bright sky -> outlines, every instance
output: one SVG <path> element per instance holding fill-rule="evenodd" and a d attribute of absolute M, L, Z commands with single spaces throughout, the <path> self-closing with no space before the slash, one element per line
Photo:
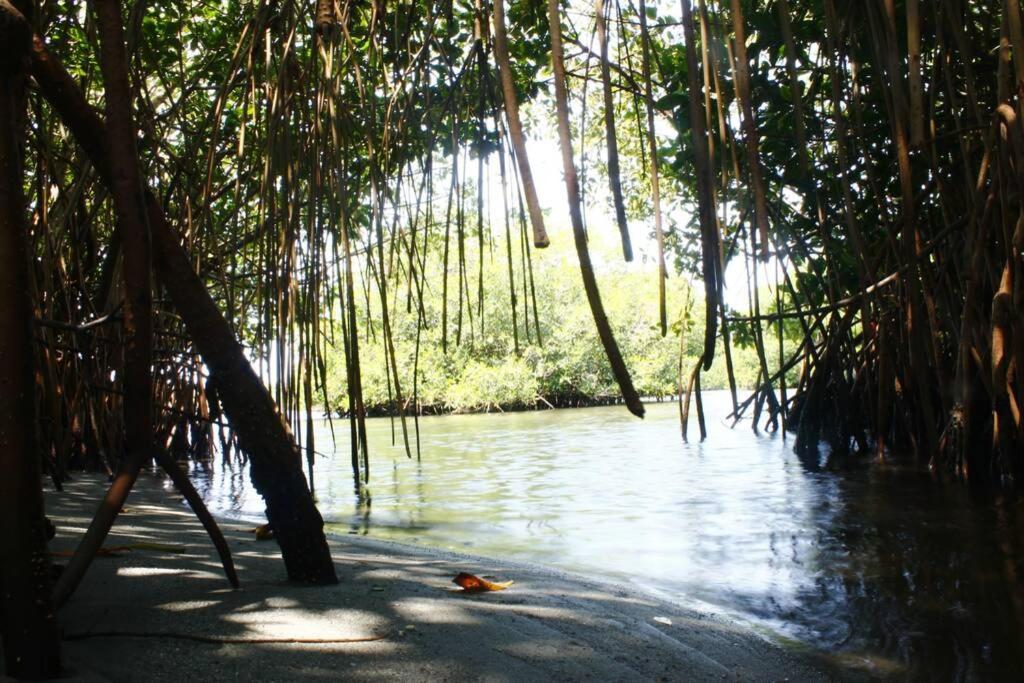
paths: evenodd
<path fill-rule="evenodd" d="M 531 138 L 526 145 L 537 188 L 539 201 L 550 219 L 548 230 L 552 240 L 572 240 L 560 150 L 556 139 Z M 747 271 L 741 259 L 734 259 L 727 267 L 725 276 L 726 302 L 731 308 L 739 312 L 745 312 L 749 309 L 746 283 Z M 653 234 L 653 219 L 646 221 L 631 221 L 630 230 L 637 264 L 655 261 L 657 257 L 657 246 Z M 603 197 L 598 201 L 588 200 L 588 205 L 584 207 L 588 229 L 617 235 L 618 230 L 608 206 Z M 760 282 L 775 282 L 775 269 L 774 260 L 762 266 L 765 272 L 759 273 Z M 683 214 L 674 217 L 677 224 L 684 224 L 691 216 Z M 574 149 L 578 157 L 579 149 Z M 666 206 L 665 211 L 673 210 Z"/>

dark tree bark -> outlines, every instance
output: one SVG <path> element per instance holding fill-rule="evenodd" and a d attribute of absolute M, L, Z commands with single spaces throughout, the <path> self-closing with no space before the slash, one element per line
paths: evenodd
<path fill-rule="evenodd" d="M 734 36 L 736 71 L 735 75 L 737 100 L 739 100 L 751 188 L 754 196 L 754 221 L 757 228 L 761 260 L 768 260 L 768 239 L 769 225 L 765 185 L 759 150 L 759 135 L 750 93 L 749 62 L 746 45 L 745 21 L 740 0 L 731 0 L 731 10 Z"/>
<path fill-rule="evenodd" d="M 686 45 L 687 80 L 689 91 L 689 107 L 691 123 L 691 140 L 693 145 L 697 178 L 698 201 L 701 232 L 703 275 L 705 286 L 706 316 L 704 346 L 701 362 L 704 370 L 709 370 L 713 362 L 717 340 L 717 318 L 720 304 L 719 297 L 721 286 L 719 234 L 715 215 L 716 211 L 710 150 L 708 145 L 706 123 L 699 104 L 703 99 L 699 69 L 697 62 L 696 45 L 691 0 L 681 0 L 683 26 Z"/>
<path fill-rule="evenodd" d="M 39 454 L 35 436 L 34 362 L 31 304 L 28 297 L 28 262 L 25 216 L 26 206 L 22 185 L 21 141 L 25 114 L 24 61 L 18 58 L 17 44 L 27 47 L 31 36 L 28 25 L 9 3 L 0 0 L 0 38 L 5 46 L 0 61 L 0 539 L 0 635 L 3 641 L 6 675 L 19 678 L 48 678 L 60 674 L 60 646 L 56 617 L 51 598 L 51 575 L 46 543 Z"/>
<path fill-rule="evenodd" d="M 323 519 L 316 508 L 301 469 L 301 457 L 290 429 L 246 358 L 225 317 L 221 314 L 169 224 L 156 197 L 146 190 L 145 197 L 153 249 L 153 262 L 158 279 L 162 282 L 217 385 L 224 411 L 237 435 L 240 447 L 250 455 L 252 481 L 266 502 L 268 521 L 273 525 L 290 580 L 318 584 L 338 581 L 323 530 Z M 78 86 L 55 57 L 49 53 L 40 37 L 35 37 L 31 57 L 32 74 L 44 96 L 74 135 L 106 183 L 111 183 L 111 161 L 106 150 L 107 128 L 88 103 Z"/>
<path fill-rule="evenodd" d="M 125 503 L 147 457 L 154 455 L 153 426 L 152 338 L 151 243 L 143 198 L 142 183 L 135 143 L 135 128 L 131 112 L 131 96 L 119 0 L 97 0 L 95 7 L 100 39 L 100 61 L 104 84 L 107 121 L 112 134 L 106 139 L 112 168 L 111 189 L 123 257 L 124 301 L 123 311 L 124 349 L 124 386 L 125 456 L 119 470 L 54 590 L 54 601 L 62 605 L 78 585 L 108 534 L 120 510 Z"/>
<path fill-rule="evenodd" d="M 330 40 L 335 35 L 338 25 L 338 11 L 335 0 L 317 0 L 315 15 L 315 27 L 320 36 L 325 40 Z"/>
<path fill-rule="evenodd" d="M 599 43 L 601 80 L 602 84 L 607 152 L 607 171 L 610 190 L 612 194 L 616 220 L 619 229 L 625 261 L 633 261 L 633 252 L 629 232 L 624 199 L 621 185 L 620 168 L 610 63 L 605 0 L 595 0 L 595 17 L 597 34 Z"/>
<path fill-rule="evenodd" d="M 208 534 L 217 552 L 230 584 L 234 588 L 238 588 L 240 584 L 229 546 L 219 527 L 186 473 L 168 452 L 158 446 L 154 451 L 155 458 L 171 479 L 177 490 L 181 493 Z"/>
<path fill-rule="evenodd" d="M 601 342 L 627 407 L 634 415 L 643 418 L 645 411 L 639 395 L 634 386 L 604 309 L 589 253 L 586 234 L 583 224 L 578 178 L 574 162 L 569 123 L 568 96 L 565 80 L 564 58 L 558 0 L 548 0 L 548 16 L 551 35 L 551 47 L 556 99 L 558 130 L 568 202 L 575 243 L 585 291 Z"/>

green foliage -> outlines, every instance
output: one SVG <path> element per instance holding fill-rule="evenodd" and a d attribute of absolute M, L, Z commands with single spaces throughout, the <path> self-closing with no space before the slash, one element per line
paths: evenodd
<path fill-rule="evenodd" d="M 476 159 L 486 156 L 492 169 L 502 145 L 495 117 L 501 110 L 497 73 L 485 42 L 477 42 L 477 4 L 405 2 L 396 5 L 352 4 L 343 36 L 322 45 L 312 30 L 311 3 L 226 1 L 219 4 L 158 0 L 129 6 L 125 19 L 145 177 L 159 195 L 172 225 L 184 236 L 199 271 L 238 335 L 264 368 L 277 364 L 274 350 L 284 347 L 296 358 L 296 339 L 304 340 L 314 369 L 327 365 L 329 403 L 336 411 L 346 405 L 340 302 L 344 249 L 352 247 L 365 400 L 372 409 L 387 410 L 399 395 L 385 363 L 381 293 L 374 279 L 383 269 L 402 396 L 430 409 L 459 411 L 610 399 L 619 395 L 587 307 L 568 229 L 552 230 L 552 249 L 534 254 L 537 311 L 524 290 L 518 238 L 510 283 L 503 234 L 498 225 L 485 229 L 480 255 L 474 209 Z M 654 263 L 623 264 L 613 235 L 591 234 L 604 303 L 637 388 L 644 396 L 666 396 L 678 390 L 680 334 L 685 332 L 682 369 L 687 376 L 700 351 L 704 306 L 676 276 L 668 280 L 671 335 L 662 339 L 656 327 L 657 276 Z M 699 273 L 700 245 L 693 220 L 692 153 L 687 144 L 689 95 L 682 72 L 686 54 L 676 18 L 656 3 L 648 5 L 667 259 L 672 273 Z M 652 202 L 636 8 L 623 7 L 622 26 L 613 25 L 610 38 L 622 187 L 635 244 L 652 234 Z M 47 172 L 60 189 L 51 217 L 81 216 L 60 249 L 73 263 L 78 242 L 86 243 L 83 287 L 71 287 L 69 320 L 83 319 L 106 294 L 99 264 L 113 227 L 103 194 L 71 192 L 84 171 L 63 161 L 74 144 L 45 107 L 34 136 L 59 138 Z M 544 2 L 505 3 L 515 85 L 533 133 L 553 139 L 549 84 L 550 39 Z M 580 77 L 597 74 L 593 60 L 570 48 L 574 140 L 588 214 L 610 211 L 601 89 Z M 97 75 L 95 30 L 86 6 L 42 4 L 41 30 L 95 104 L 102 103 L 102 85 Z M 778 39 L 768 12 L 752 13 L 751 52 L 764 67 L 753 75 L 756 94 L 776 111 L 787 99 L 784 80 L 761 72 L 779 67 Z M 792 255 L 799 292 L 810 306 L 820 303 L 822 292 L 805 261 L 820 260 L 814 239 Z M 433 233 L 415 257 L 424 271 L 422 309 L 402 251 L 422 239 L 424 223 Z M 754 385 L 759 364 L 749 346 L 735 352 L 735 375 L 740 385 Z M 301 371 L 297 364 L 280 380 L 285 412 L 297 414 Z M 442 333 L 444 222 L 452 224 L 446 330 Z M 789 131 L 777 149 L 765 144 L 770 168 L 793 168 Z M 567 11 L 562 26 L 572 45 L 587 45 L 588 28 Z M 702 385 L 727 385 L 721 354 Z M 731 88 L 724 50 L 714 52 L 727 93 Z M 335 308 L 329 324 L 311 329 L 324 308 Z M 465 281 L 460 284 L 456 254 L 465 245 Z M 488 187 L 485 212 L 493 214 L 498 195 Z M 809 219 L 793 216 L 790 223 L 809 233 Z M 324 335 L 334 344 L 321 356 L 319 340 Z M 476 296 L 482 257 L 483 303 Z M 751 339 L 750 329 L 738 329 L 739 342 Z M 767 129 L 788 125 L 777 114 Z M 797 32 L 813 33 L 806 22 L 797 22 Z M 853 272 L 844 253 L 835 262 Z"/>
<path fill-rule="evenodd" d="M 416 402 L 424 412 L 467 412 L 615 402 L 620 394 L 596 334 L 571 245 L 557 238 L 549 249 L 532 254 L 542 344 L 537 343 L 532 310 L 525 324 L 521 273 L 516 272 L 518 355 L 515 347 L 507 265 L 499 252 L 485 252 L 483 326 L 475 297 L 472 303 L 473 326 L 469 322 L 470 307 L 464 300 L 461 335 L 458 322 L 457 271 L 449 272 L 448 351 L 442 351 L 440 292 L 444 275 L 438 261 L 426 276 L 427 289 L 438 294 L 424 299 L 424 318 L 428 326 L 421 331 L 418 362 L 416 356 L 418 310 L 414 291 L 410 307 L 407 290 L 399 293 L 391 309 L 400 380 L 405 398 L 412 407 L 413 368 L 418 366 L 415 380 Z M 683 368 L 687 377 L 702 350 L 703 304 L 682 280 L 670 279 L 667 293 L 672 330 L 663 339 L 657 327 L 657 269 L 655 263 L 622 264 L 614 236 L 593 235 L 591 248 L 599 265 L 603 301 L 638 391 L 645 397 L 664 398 L 677 394 L 681 332 L 685 332 Z M 396 394 L 386 371 L 380 306 L 371 286 L 370 312 L 360 311 L 360 347 L 364 397 L 369 413 L 393 412 Z M 347 409 L 345 366 L 340 344 L 328 358 L 328 404 L 339 413 Z M 752 348 L 734 350 L 735 374 L 740 387 L 751 387 L 757 378 L 758 360 Z M 724 362 L 719 362 L 701 379 L 703 388 L 726 388 L 728 384 Z M 473 254 L 467 261 L 467 273 L 476 274 L 478 265 Z M 443 238 L 439 237 L 431 249 L 443 249 Z M 467 288 L 476 293 L 474 278 Z M 778 367 L 774 354 L 769 363 Z"/>

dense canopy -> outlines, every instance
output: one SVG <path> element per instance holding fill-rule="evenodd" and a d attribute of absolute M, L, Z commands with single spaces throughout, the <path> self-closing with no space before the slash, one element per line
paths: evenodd
<path fill-rule="evenodd" d="M 257 0 L 60 3 L 3 0 L 3 257 L 5 346 L 33 357 L 34 378 L 11 368 L 39 398 L 19 407 L 39 416 L 19 429 L 55 482 L 73 462 L 122 472 L 108 499 L 114 501 L 148 457 L 166 458 L 165 448 L 188 430 L 209 449 L 217 437 L 250 461 L 294 578 L 331 580 L 315 559 L 317 513 L 299 465 L 296 430 L 313 480 L 315 411 L 328 403 L 328 365 L 342 365 L 356 490 L 369 479 L 361 348 L 380 341 L 388 393 L 409 453 L 414 453 L 422 331 L 445 352 L 485 335 L 497 323 L 516 353 L 543 342 L 539 314 L 557 315 L 557 302 L 536 301 L 534 251 L 571 234 L 594 327 L 626 406 L 639 416 L 644 410 L 603 305 L 587 231 L 615 231 L 628 262 L 639 240 L 656 245 L 659 332 L 703 338 L 699 358 L 680 357 L 679 383 L 684 419 L 703 372 L 725 363 L 737 417 L 752 412 L 754 428 L 796 430 L 799 447 L 884 455 L 891 449 L 915 452 L 941 473 L 1011 485 L 1024 468 L 1024 223 L 1020 95 L 1024 81 L 1024 39 L 1019 2 L 887 0 L 715 0 L 582 2 Z M 551 141 L 558 131 L 566 202 L 546 213 L 539 203 L 527 139 Z M 692 277 L 703 283 L 703 321 L 669 309 L 667 290 Z M 759 375 L 746 399 L 733 377 L 734 344 L 756 351 Z M 745 263 L 749 306 L 734 311 L 725 298 L 727 267 Z M 413 360 L 396 352 L 394 310 L 414 314 Z M 486 288 L 485 263 L 506 263 L 501 292 Z M 31 347 L 18 347 L 15 320 L 32 321 Z M 490 320 L 485 299 L 505 302 L 500 322 Z M 73 589 L 75 578 L 62 579 L 57 598 Z"/>
<path fill-rule="evenodd" d="M 632 255 L 631 233 L 656 236 L 670 268 L 702 278 L 707 299 L 702 368 L 729 361 L 733 340 L 757 347 L 763 366 L 753 405 L 776 425 L 801 423 L 805 443 L 824 435 L 837 447 L 911 447 L 966 476 L 976 456 L 982 477 L 1011 478 L 1020 464 L 1009 455 L 1020 433 L 1017 343 L 1011 332 L 1019 303 L 1015 200 L 1012 108 L 1020 65 L 1011 49 L 1019 28 L 1017 3 L 775 2 L 596 3 L 555 7 L 564 73 L 553 71 L 550 20 L 543 3 L 374 3 L 300 2 L 134 3 L 123 20 L 142 171 L 203 281 L 294 427 L 306 420 L 326 384 L 325 359 L 343 350 L 353 418 L 360 416 L 360 316 L 377 300 L 384 342 L 391 345 L 389 310 L 440 301 L 441 321 L 423 318 L 423 328 L 438 328 L 444 350 L 487 328 L 483 297 L 505 297 L 513 318 L 500 332 L 534 344 L 531 249 L 549 242 L 545 222 L 564 223 L 566 214 L 541 215 L 521 128 L 550 141 L 552 121 L 565 117 L 579 185 L 581 230 L 587 213 L 614 215 L 627 259 Z M 60 469 L 75 437 L 96 455 L 118 452 L 118 329 L 118 301 L 118 244 L 111 206 L 67 127 L 37 89 L 30 88 L 25 185 L 32 208 L 33 278 L 47 398 L 42 404 L 53 466 Z M 182 416 L 209 417 L 215 388 L 173 308 L 158 293 L 155 301 L 157 433 L 169 436 Z M 97 24 L 86 7 L 41 3 L 34 25 L 92 102 L 102 103 Z M 751 313 L 736 315 L 723 304 L 724 268 L 737 258 L 749 260 Z M 397 413 L 416 413 L 415 372 L 392 351 L 383 355 Z M 484 253 L 508 261 L 507 292 L 485 291 Z M 785 356 L 770 368 L 764 351 L 778 336 Z M 785 387 L 786 367 L 802 367 L 799 387 Z M 629 367 L 615 373 L 629 403 Z M 992 443 L 993 458 L 963 444 Z M 565 83 L 564 115 L 556 106 L 558 83 Z M 602 331 L 604 346 L 615 359 L 615 341 Z"/>

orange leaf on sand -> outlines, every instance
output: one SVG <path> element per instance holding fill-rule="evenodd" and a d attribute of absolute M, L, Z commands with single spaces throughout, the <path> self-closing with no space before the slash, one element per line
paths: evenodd
<path fill-rule="evenodd" d="M 453 583 L 457 584 L 466 592 L 489 592 L 505 590 L 514 584 L 514 581 L 494 582 L 476 576 L 468 573 L 462 572 L 453 579 Z"/>

